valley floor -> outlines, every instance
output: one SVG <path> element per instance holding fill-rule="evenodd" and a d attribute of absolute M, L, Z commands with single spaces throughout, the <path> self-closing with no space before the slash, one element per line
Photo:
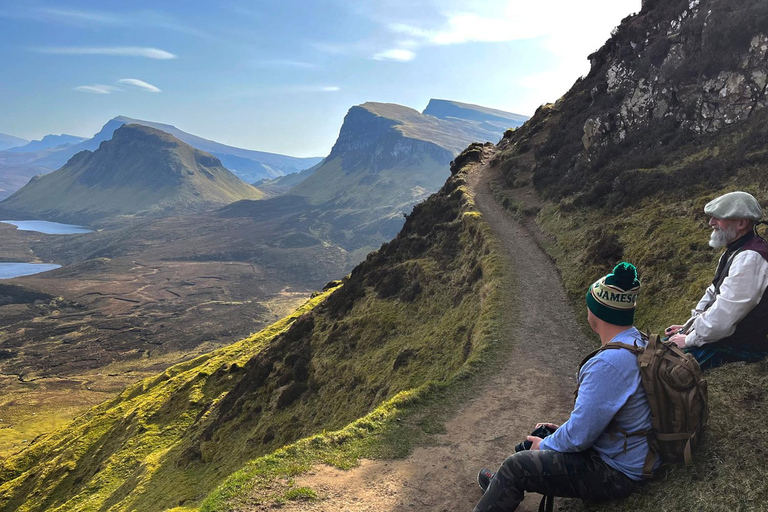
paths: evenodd
<path fill-rule="evenodd" d="M 38 436 L 54 431 L 85 410 L 114 396 L 129 385 L 178 363 L 237 341 L 287 315 L 306 300 L 314 288 L 288 282 L 270 270 L 249 262 L 235 261 L 184 261 L 188 247 L 171 247 L 165 242 L 163 255 L 91 259 L 75 263 L 53 272 L 0 281 L 0 460 L 19 451 Z M 62 237 L 18 230 L 6 224 L 0 224 L 0 260 L 38 261 L 37 249 L 48 255 L 55 253 Z"/>
<path fill-rule="evenodd" d="M 470 184 L 477 205 L 504 248 L 515 286 L 504 294 L 520 310 L 519 319 L 510 313 L 505 322 L 506 338 L 501 345 L 508 348 L 505 363 L 482 383 L 475 385 L 474 397 L 461 407 L 432 445 L 418 448 L 404 460 L 363 460 L 359 466 L 349 471 L 320 466 L 297 478 L 293 486 L 312 488 L 321 499 L 316 501 L 294 501 L 281 506 L 282 511 L 311 511 L 388 512 L 405 510 L 434 511 L 471 510 L 481 495 L 475 479 L 479 469 L 486 466 L 495 469 L 539 421 L 563 422 L 567 418 L 572 406 L 576 370 L 581 358 L 592 348 L 576 320 L 576 315 L 567 299 L 557 269 L 540 248 L 533 233 L 514 218 L 494 200 L 490 185 L 496 171 L 484 163 L 470 172 Z M 531 495 L 518 510 L 537 510 L 539 499 Z M 271 505 L 260 505 L 250 510 L 269 510 Z"/>

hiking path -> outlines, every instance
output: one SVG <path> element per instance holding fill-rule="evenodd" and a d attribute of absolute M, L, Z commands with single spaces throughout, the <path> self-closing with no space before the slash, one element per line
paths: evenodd
<path fill-rule="evenodd" d="M 473 398 L 460 406 L 434 444 L 418 448 L 403 460 L 363 460 L 359 466 L 350 470 L 341 470 L 326 466 L 317 466 L 306 474 L 296 478 L 295 485 L 310 487 L 318 493 L 320 500 L 309 502 L 289 502 L 278 509 L 285 512 L 302 511 L 325 512 L 471 511 L 482 495 L 475 478 L 481 467 L 496 468 L 540 421 L 563 423 L 572 407 L 577 367 L 582 358 L 592 347 L 578 324 L 554 264 L 538 245 L 535 238 L 543 236 L 534 226 L 525 226 L 494 200 L 490 184 L 498 172 L 487 164 L 493 152 L 486 147 L 485 158 L 469 173 L 469 185 L 479 209 L 501 243 L 513 274 L 515 303 L 509 305 L 510 311 L 517 310 L 505 322 L 503 344 L 509 348 L 508 356 L 498 372 L 486 378 Z M 539 495 L 530 495 L 517 510 L 523 512 L 538 510 Z"/>

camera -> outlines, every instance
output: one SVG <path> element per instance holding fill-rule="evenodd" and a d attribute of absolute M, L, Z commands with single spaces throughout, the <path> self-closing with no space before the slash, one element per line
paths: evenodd
<path fill-rule="evenodd" d="M 535 429 L 530 435 L 535 437 L 544 438 L 554 433 L 554 430 L 544 425 Z M 526 440 L 526 441 L 520 443 L 515 446 L 515 452 L 519 452 L 525 450 L 529 450 L 532 445 L 531 441 Z"/>

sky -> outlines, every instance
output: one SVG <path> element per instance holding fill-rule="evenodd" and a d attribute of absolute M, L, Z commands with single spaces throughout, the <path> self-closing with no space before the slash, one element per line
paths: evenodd
<path fill-rule="evenodd" d="M 392 102 L 423 110 L 431 98 L 449 99 L 531 116 L 539 105 L 559 99 L 579 77 L 590 71 L 587 56 L 600 47 L 623 18 L 640 10 L 640 0 L 336 0 L 226 1 L 178 0 L 125 2 L 6 0 L 0 1 L 0 132 L 31 140 L 62 133 L 90 137 L 110 119 L 119 115 L 175 125 L 182 130 L 229 145 L 302 157 L 328 155 L 348 108 L 367 101 Z"/>

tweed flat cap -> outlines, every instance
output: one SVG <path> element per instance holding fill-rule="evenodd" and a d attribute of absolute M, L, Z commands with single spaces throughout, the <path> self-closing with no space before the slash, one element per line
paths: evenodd
<path fill-rule="evenodd" d="M 756 221 L 762 220 L 763 213 L 759 203 L 750 193 L 740 191 L 725 194 L 707 203 L 704 209 L 705 214 L 714 217 L 722 219 L 746 219 Z"/>

